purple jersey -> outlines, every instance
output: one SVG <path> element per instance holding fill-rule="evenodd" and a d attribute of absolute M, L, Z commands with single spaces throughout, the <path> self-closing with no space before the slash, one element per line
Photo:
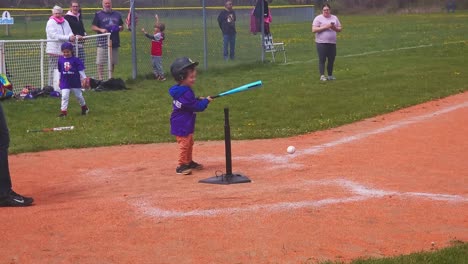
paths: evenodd
<path fill-rule="evenodd" d="M 197 99 L 194 94 L 192 89 L 187 86 L 180 86 L 176 84 L 169 89 L 169 93 L 173 99 L 173 110 L 170 118 L 171 128 L 171 134 L 178 136 L 186 136 L 190 134 L 194 133 L 196 114 L 195 112 L 200 112 L 204 111 L 207 107 L 209 102 L 208 99 Z"/>
<path fill-rule="evenodd" d="M 60 56 L 58 62 L 58 70 L 60 73 L 60 86 L 59 84 L 60 89 L 81 88 L 81 82 L 80 75 L 79 71 L 83 71 L 85 68 L 82 62 L 79 58 L 73 56 L 68 58 Z"/>

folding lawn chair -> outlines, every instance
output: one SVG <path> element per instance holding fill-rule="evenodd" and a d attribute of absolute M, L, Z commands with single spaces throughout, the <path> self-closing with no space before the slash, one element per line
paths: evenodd
<path fill-rule="evenodd" d="M 275 43 L 273 40 L 272 34 L 271 33 L 269 34 L 265 34 L 264 36 L 263 47 L 265 52 L 273 54 L 272 55 L 272 61 L 275 62 L 275 53 L 279 52 L 283 52 L 284 59 L 284 63 L 288 62 L 287 61 L 286 52 L 285 47 L 283 42 Z"/>

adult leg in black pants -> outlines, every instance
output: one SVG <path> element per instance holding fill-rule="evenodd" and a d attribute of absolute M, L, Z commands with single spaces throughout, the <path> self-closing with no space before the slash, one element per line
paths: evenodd
<path fill-rule="evenodd" d="M 324 74 L 325 69 L 326 55 L 326 44 L 324 43 L 316 43 L 317 50 L 318 56 L 319 67 L 320 79 L 321 81 L 325 81 L 327 80 Z"/>
<path fill-rule="evenodd" d="M 11 206 L 28 206 L 33 203 L 33 199 L 29 197 L 25 197 L 20 195 L 16 193 L 12 190 L 12 185 L 9 170 L 8 154 L 9 142 L 9 133 L 5 117 L 2 107 L 0 103 L 0 207 Z"/>
<path fill-rule="evenodd" d="M 330 80 L 334 80 L 333 73 L 333 68 L 336 55 L 336 44 L 326 43 L 316 43 L 317 50 L 319 61 L 319 71 L 321 76 L 320 79 L 322 81 Z M 325 71 L 325 64 L 327 61 L 327 68 L 328 78 L 324 75 Z"/>
<path fill-rule="evenodd" d="M 333 75 L 333 71 L 334 63 L 336 55 L 336 44 L 326 44 L 328 45 L 327 52 L 327 56 L 328 62 L 327 66 L 328 80 L 335 80 L 335 78 Z"/>

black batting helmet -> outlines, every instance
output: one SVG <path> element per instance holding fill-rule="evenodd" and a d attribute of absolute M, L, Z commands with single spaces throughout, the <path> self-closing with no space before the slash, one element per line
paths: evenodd
<path fill-rule="evenodd" d="M 182 58 L 178 58 L 171 64 L 170 69 L 172 75 L 176 81 L 181 81 L 185 79 L 187 74 L 187 69 L 191 67 L 197 66 L 199 63 L 194 61 L 187 57 L 180 57 Z"/>

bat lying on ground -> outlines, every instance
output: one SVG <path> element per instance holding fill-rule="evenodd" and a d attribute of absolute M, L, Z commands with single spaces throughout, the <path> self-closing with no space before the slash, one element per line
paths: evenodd
<path fill-rule="evenodd" d="M 62 131 L 73 130 L 74 128 L 74 126 L 66 126 L 62 127 L 48 128 L 45 128 L 37 130 L 27 130 L 27 133 L 32 132 L 45 132 Z"/>
<path fill-rule="evenodd" d="M 215 98 L 229 95 L 241 92 L 247 91 L 253 88 L 260 87 L 263 85 L 262 81 L 260 80 L 255 82 L 254 82 L 235 88 L 231 89 L 227 91 L 214 96 L 211 96 L 211 98 Z"/>

